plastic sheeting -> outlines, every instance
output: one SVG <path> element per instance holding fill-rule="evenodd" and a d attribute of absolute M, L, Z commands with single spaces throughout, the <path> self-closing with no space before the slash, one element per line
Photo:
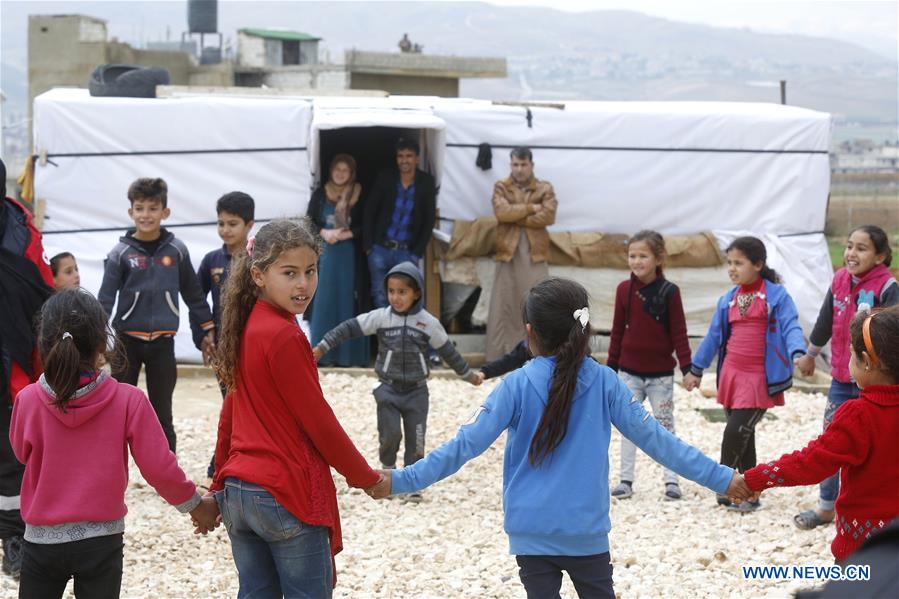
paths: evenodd
<path fill-rule="evenodd" d="M 573 231 L 595 230 L 628 234 L 639 228 L 651 228 L 667 234 L 692 234 L 698 229 L 750 230 L 778 234 L 823 231 L 829 187 L 830 115 L 800 108 L 767 104 L 723 103 L 568 102 L 565 108 L 504 106 L 481 103 L 439 105 L 434 112 L 447 122 L 447 154 L 440 200 L 441 217 L 469 220 L 492 213 L 490 201 L 495 180 L 508 176 L 508 148 L 521 145 L 533 147 L 536 176 L 554 184 L 559 204 L 554 230 Z M 474 166 L 480 142 L 493 146 L 493 170 L 482 171 Z"/>
<path fill-rule="evenodd" d="M 163 177 L 169 185 L 168 204 L 172 216 L 162 223 L 187 244 L 195 269 L 206 252 L 221 246 L 214 223 L 216 219 L 215 202 L 223 193 L 241 189 L 255 198 L 257 221 L 304 214 L 310 193 L 310 177 L 306 152 L 312 103 L 302 100 L 199 97 L 163 99 L 91 98 L 85 90 L 58 89 L 39 96 L 34 103 L 35 145 L 37 153 L 48 152 L 48 163 L 35 166 L 35 196 L 45 202 L 44 242 L 49 256 L 59 251 L 71 251 L 78 260 L 83 288 L 97 294 L 102 278 L 102 260 L 128 227 L 134 226 L 127 214 L 129 204 L 126 194 L 131 181 L 139 177 Z M 193 346 L 184 308 L 175 350 L 179 359 L 200 360 L 200 355 Z"/>
<path fill-rule="evenodd" d="M 560 203 L 554 231 L 628 233 L 650 227 L 670 236 L 712 229 L 723 243 L 729 232 L 746 231 L 766 239 L 774 268 L 782 271 L 808 331 L 831 275 L 823 231 L 829 183 L 830 115 L 808 110 L 771 104 L 567 102 L 564 107 L 495 105 L 483 100 L 404 97 L 374 98 L 329 98 L 190 96 L 163 99 L 93 98 L 84 90 L 56 89 L 34 100 L 35 152 L 48 154 L 49 162 L 36 166 L 35 195 L 46 202 L 45 243 L 49 252 L 71 250 L 80 262 L 83 287 L 96 293 L 102 276 L 102 259 L 130 224 L 126 188 L 136 177 L 161 176 L 168 182 L 171 217 L 164 224 L 188 244 L 194 264 L 219 244 L 213 223 L 215 200 L 224 192 L 241 189 L 255 197 L 257 221 L 305 213 L 318 158 L 318 133 L 329 128 L 379 126 L 418 128 L 434 174 L 441 183 L 437 204 L 442 218 L 471 220 L 492 214 L 490 199 L 495 180 L 508 176 L 506 157 L 511 146 L 532 145 L 537 176 L 553 182 Z M 699 281 L 706 269 L 680 273 L 668 272 L 684 289 L 685 302 L 697 302 L 687 313 L 696 315 L 691 333 L 729 283 L 719 268 L 709 270 L 721 283 Z M 551 267 L 551 272 L 568 273 L 590 283 L 594 297 L 604 298 L 626 274 L 626 270 Z M 175 345 L 179 359 L 200 359 L 190 340 L 185 316 Z M 484 172 L 475 165 L 479 143 L 493 145 L 493 168 Z M 488 259 L 477 262 L 486 303 L 494 264 Z M 463 262 L 446 270 L 466 270 Z"/>

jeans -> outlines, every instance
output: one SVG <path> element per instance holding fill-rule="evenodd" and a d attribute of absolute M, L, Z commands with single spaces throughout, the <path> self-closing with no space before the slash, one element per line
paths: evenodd
<path fill-rule="evenodd" d="M 330 530 L 326 527 L 309 525 L 302 522 L 281 506 L 269 492 L 258 486 L 229 476 L 222 492 L 216 493 L 219 508 L 231 542 L 232 554 L 238 571 L 239 583 L 238 599 L 301 598 L 308 599 L 331 598 L 333 586 L 333 569 L 330 545 Z"/>
<path fill-rule="evenodd" d="M 142 365 L 146 367 L 146 376 L 147 394 L 166 436 L 170 450 L 176 452 L 176 435 L 173 424 L 172 407 L 172 398 L 177 378 L 177 368 L 174 349 L 174 337 L 162 337 L 147 342 L 121 333 L 120 337 L 126 353 L 127 361 L 124 370 L 112 371 L 112 376 L 118 381 L 136 386 Z"/>
<path fill-rule="evenodd" d="M 20 599 L 45 599 L 62 597 L 69 579 L 74 577 L 74 594 L 77 599 L 117 599 L 120 595 L 123 566 L 123 533 L 58 544 L 38 544 L 24 541 L 24 551 L 18 595 Z"/>
<path fill-rule="evenodd" d="M 855 383 L 844 383 L 833 379 L 829 391 L 823 421 L 823 430 L 827 429 L 832 421 L 836 411 L 844 402 L 859 397 L 859 389 Z M 821 482 L 819 489 L 819 509 L 830 511 L 834 509 L 835 502 L 839 494 L 840 483 L 839 472 Z"/>
<path fill-rule="evenodd" d="M 421 257 L 406 249 L 390 249 L 382 245 L 374 244 L 367 257 L 370 272 L 372 303 L 377 308 L 387 307 L 388 303 L 385 285 L 385 278 L 390 269 L 403 262 L 409 261 L 418 266 Z"/>
<path fill-rule="evenodd" d="M 637 401 L 642 403 L 645 399 L 649 400 L 654 417 L 665 429 L 674 434 L 673 380 L 673 376 L 655 377 L 643 377 L 621 371 L 618 375 L 634 395 Z M 636 447 L 628 438 L 622 437 L 621 443 L 620 480 L 633 483 L 635 479 L 635 469 Z M 678 483 L 678 477 L 671 469 L 663 468 L 663 479 L 665 483 Z"/>
<path fill-rule="evenodd" d="M 562 570 L 567 571 L 574 585 L 579 599 L 614 599 L 615 595 L 613 588 L 612 566 L 609 551 L 601 554 L 582 556 L 555 556 L 521 555 L 515 557 L 519 567 L 519 577 L 526 590 L 528 599 L 551 599 L 558 598 L 562 580 Z"/>

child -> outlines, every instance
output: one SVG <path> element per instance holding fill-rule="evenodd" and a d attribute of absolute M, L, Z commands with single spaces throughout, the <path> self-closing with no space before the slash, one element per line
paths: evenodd
<path fill-rule="evenodd" d="M 62 597 L 68 581 L 73 576 L 76 596 L 119 597 L 123 563 L 123 538 L 129 450 L 145 479 L 163 498 L 183 513 L 190 512 L 199 533 L 215 529 L 218 509 L 212 498 L 201 500 L 194 485 L 181 470 L 146 396 L 139 389 L 116 381 L 97 367 L 110 339 L 116 340 L 107 323 L 109 318 L 97 300 L 83 290 L 64 290 L 51 297 L 43 306 L 40 317 L 39 346 L 45 371 L 38 381 L 20 391 L 13 409 L 10 438 L 15 455 L 26 466 L 21 491 L 21 509 L 26 528 L 19 597 Z"/>
<path fill-rule="evenodd" d="M 608 450 L 612 424 L 651 456 L 689 479 L 742 500 L 751 493 L 733 469 L 719 465 L 670 433 L 649 416 L 613 371 L 587 358 L 590 331 L 587 291 L 577 282 L 552 278 L 540 283 L 530 290 L 523 311 L 529 345 L 537 357 L 505 378 L 453 439 L 427 455 L 424 459 L 402 470 L 386 471 L 385 484 L 375 489 L 374 497 L 422 489 L 456 472 L 464 463 L 485 451 L 503 431 L 507 431 L 503 471 L 504 526 L 528 597 L 558 597 L 562 570 L 567 570 L 580 597 L 614 597 L 608 538 L 609 529 Z"/>
<path fill-rule="evenodd" d="M 219 198 L 216 205 L 217 217 L 217 232 L 223 243 L 222 248 L 211 251 L 204 256 L 197 273 L 204 299 L 211 293 L 213 319 L 216 331 L 221 329 L 221 290 L 227 278 L 232 258 L 236 252 L 245 251 L 248 236 L 254 225 L 254 199 L 246 193 L 236 191 L 225 194 Z M 203 352 L 204 365 L 209 365 L 214 354 L 215 344 L 203 344 L 205 333 L 195 318 L 191 316 L 190 321 L 195 346 Z M 207 476 L 211 479 L 214 475 L 214 451 L 207 470 Z M 223 400 L 227 390 L 220 384 Z"/>
<path fill-rule="evenodd" d="M 54 287 L 56 291 L 61 291 L 67 289 L 71 289 L 80 287 L 80 277 L 77 263 L 73 255 L 68 252 L 62 252 L 53 256 L 50 260 L 50 265 L 54 283 Z"/>
<path fill-rule="evenodd" d="M 783 392 L 792 386 L 793 359 L 805 353 L 805 344 L 794 302 L 782 285 L 776 272 L 766 265 L 766 248 L 761 240 L 748 236 L 735 239 L 726 250 L 729 277 L 736 286 L 719 299 L 709 330 L 693 359 L 691 372 L 684 377 L 684 387 L 690 391 L 698 386 L 703 373 L 717 353 L 717 401 L 723 406 L 727 419 L 722 441 L 721 462 L 743 472 L 756 465 L 755 428 L 767 409 L 784 404 Z M 758 500 L 749 501 L 733 506 L 727 497 L 718 494 L 717 503 L 744 512 L 750 512 L 760 507 Z"/>
<path fill-rule="evenodd" d="M 380 458 L 383 469 L 395 469 L 398 450 L 405 431 L 404 465 L 408 466 L 422 458 L 425 453 L 425 437 L 429 402 L 427 352 L 433 347 L 458 375 L 474 385 L 480 385 L 480 379 L 456 350 L 439 321 L 424 309 L 421 302 L 422 276 L 417 267 L 410 262 L 403 262 L 391 269 L 384 278 L 384 285 L 390 305 L 345 321 L 327 333 L 313 351 L 316 359 L 348 339 L 378 334 L 379 348 L 375 369 L 380 382 L 373 392 L 376 399 Z M 421 501 L 421 495 L 416 493 L 406 497 L 410 501 Z"/>
<path fill-rule="evenodd" d="M 182 295 L 206 335 L 203 340 L 204 346 L 214 343 L 214 323 L 191 263 L 187 247 L 171 233 L 161 227 L 161 221 L 169 217 L 170 210 L 167 206 L 167 185 L 163 179 L 141 178 L 132 183 L 127 193 L 131 206 L 127 212 L 135 224 L 110 252 L 105 262 L 104 275 L 98 298 L 105 311 L 110 315 L 118 294 L 117 308 L 112 327 L 121 335 L 127 358 L 127 365 L 112 372 L 113 378 L 136 386 L 142 364 L 146 366 L 147 392 L 173 452 L 176 448 L 176 436 L 172 421 L 172 398 L 177 376 L 173 339 L 179 324 L 178 294 Z"/>
<path fill-rule="evenodd" d="M 629 280 L 621 282 L 617 289 L 608 358 L 608 366 L 619 373 L 620 377 L 640 402 L 648 398 L 655 418 L 668 430 L 674 434 L 673 371 L 676 363 L 671 353 L 676 351 L 682 374 L 689 373 L 691 357 L 684 312 L 678 287 L 664 278 L 662 270 L 666 254 L 663 236 L 652 230 L 641 230 L 628 241 L 628 263 L 631 273 Z M 623 437 L 621 443 L 620 484 L 612 491 L 611 496 L 621 499 L 630 498 L 635 477 L 635 445 Z M 668 500 L 680 500 L 681 494 L 676 474 L 667 468 L 663 473 L 664 497 Z"/>
<path fill-rule="evenodd" d="M 368 488 L 381 480 L 355 448 L 322 395 L 311 348 L 295 319 L 306 310 L 318 286 L 317 269 L 320 247 L 307 222 L 277 220 L 264 225 L 247 243 L 247 251 L 234 256 L 222 303 L 222 325 L 214 367 L 228 390 L 220 418 L 213 487 L 232 546 L 240 587 L 238 596 L 330 597 L 334 582 L 333 556 L 343 549 L 336 493 L 329 465 L 345 476 L 352 487 Z"/>
<path fill-rule="evenodd" d="M 836 410 L 845 402 L 858 396 L 859 390 L 849 371 L 848 339 L 849 323 L 858 309 L 899 304 L 899 286 L 890 271 L 891 251 L 887 235 L 881 228 L 873 225 L 865 225 L 851 231 L 843 256 L 845 266 L 837 271 L 823 303 L 811 335 L 807 355 L 799 359 L 796 364 L 803 375 L 810 376 L 814 373 L 815 360 L 824 345 L 831 339 L 831 370 L 832 380 L 824 413 L 823 426 L 826 431 Z M 799 529 L 808 530 L 832 521 L 834 517 L 834 505 L 839 493 L 839 476 L 835 475 L 821 482 L 818 509 L 804 511 L 794 516 L 794 523 Z"/>
<path fill-rule="evenodd" d="M 899 464 L 895 456 L 896 440 L 899 436 L 899 354 L 896 350 L 896 340 L 899 336 L 899 306 L 872 313 L 858 313 L 850 324 L 851 344 L 849 370 L 860 390 L 860 396 L 839 408 L 824 433 L 801 450 L 748 470 L 745 474 L 746 483 L 757 493 L 774 486 L 812 485 L 838 472 L 841 479 L 841 492 L 836 502 L 837 530 L 831 548 L 837 562 L 843 561 L 859 547 L 865 540 L 899 516 Z"/>

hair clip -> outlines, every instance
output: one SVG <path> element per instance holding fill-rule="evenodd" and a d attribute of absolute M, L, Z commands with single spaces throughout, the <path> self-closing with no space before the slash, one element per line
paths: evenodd
<path fill-rule="evenodd" d="M 71 333 L 67 331 L 62 334 L 62 340 L 69 339 L 73 339 L 73 337 Z"/>
<path fill-rule="evenodd" d="M 573 312 L 573 318 L 581 324 L 583 333 L 589 321 L 589 312 L 588 307 L 584 307 Z"/>
<path fill-rule="evenodd" d="M 248 255 L 248 256 L 252 257 L 255 244 L 255 236 L 252 236 L 248 238 L 248 239 L 246 247 L 246 251 Z"/>

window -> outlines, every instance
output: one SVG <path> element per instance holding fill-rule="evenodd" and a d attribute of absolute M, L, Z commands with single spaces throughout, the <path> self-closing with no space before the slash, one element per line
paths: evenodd
<path fill-rule="evenodd" d="M 299 41 L 282 41 L 282 65 L 300 65 L 300 56 Z"/>

